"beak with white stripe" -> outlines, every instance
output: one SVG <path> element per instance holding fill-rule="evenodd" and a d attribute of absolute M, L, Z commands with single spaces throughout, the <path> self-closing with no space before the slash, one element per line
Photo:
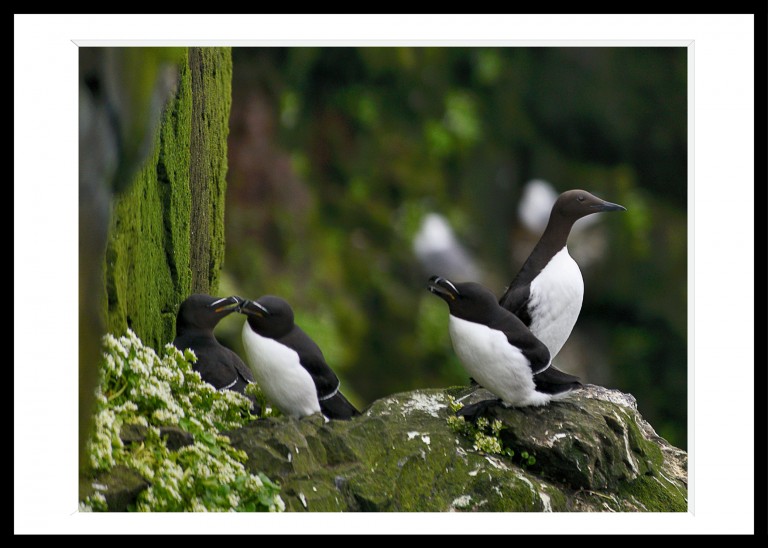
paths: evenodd
<path fill-rule="evenodd" d="M 439 276 L 432 276 L 429 280 L 427 287 L 429 291 L 445 300 L 447 302 L 455 301 L 461 294 L 454 284 L 448 280 Z"/>
<path fill-rule="evenodd" d="M 229 313 L 239 311 L 243 299 L 237 296 L 229 296 L 231 297 L 221 298 L 216 300 L 207 306 L 211 309 L 216 313 L 220 313 L 225 312 Z"/>
<path fill-rule="evenodd" d="M 251 300 L 245 300 L 240 303 L 238 310 L 242 313 L 251 316 L 255 316 L 261 318 L 267 317 L 271 315 L 270 311 L 263 305 L 255 301 Z"/>

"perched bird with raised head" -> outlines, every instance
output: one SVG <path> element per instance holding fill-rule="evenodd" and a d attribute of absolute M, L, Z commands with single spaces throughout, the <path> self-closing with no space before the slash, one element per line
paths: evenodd
<path fill-rule="evenodd" d="M 447 279 L 434 275 L 428 282 L 427 289 L 445 301 L 449 308 L 449 332 L 454 350 L 468 373 L 483 387 L 497 396 L 500 400 L 488 400 L 460 410 L 459 414 L 471 417 L 480 413 L 487 406 L 501 403 L 506 406 L 541 406 L 582 386 L 578 379 L 553 367 L 548 349 L 523 323 L 519 318 L 499 305 L 493 292 L 480 284 L 474 282 L 454 283 Z"/>
<path fill-rule="evenodd" d="M 283 414 L 297 418 L 319 413 L 330 419 L 349 419 L 361 413 L 340 393 L 340 380 L 326 362 L 320 347 L 294 322 L 294 313 L 290 305 L 281 297 L 267 295 L 255 300 L 243 301 L 239 311 L 248 317 L 241 334 L 248 364 L 257 382 L 267 397 Z"/>
<path fill-rule="evenodd" d="M 567 246 L 568 237 L 575 222 L 593 213 L 626 210 L 623 206 L 605 201 L 586 191 L 576 189 L 561 193 L 552 208 L 547 225 L 541 237 L 519 272 L 498 301 L 503 308 L 515 314 L 548 349 L 553 360 L 569 337 L 579 315 L 583 300 L 584 284 L 580 269 L 569 253 Z"/>
<path fill-rule="evenodd" d="M 245 386 L 255 381 L 249 368 L 235 352 L 221 344 L 214 335 L 214 329 L 222 318 L 238 310 L 242 301 L 238 296 L 219 298 L 203 294 L 192 294 L 181 303 L 176 318 L 176 336 L 172 344 L 181 351 L 189 347 L 195 354 L 197 359 L 192 368 L 199 373 L 202 379 L 212 385 L 218 390 L 232 390 L 245 395 Z M 260 407 L 250 395 L 246 395 L 253 402 L 252 413 L 259 415 Z"/>

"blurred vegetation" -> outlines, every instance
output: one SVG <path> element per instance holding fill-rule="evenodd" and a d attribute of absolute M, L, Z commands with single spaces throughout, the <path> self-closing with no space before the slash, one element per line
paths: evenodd
<path fill-rule="evenodd" d="M 120 48 L 82 47 L 79 51 L 78 98 L 78 146 L 79 150 L 78 213 L 79 224 L 78 253 L 79 274 L 78 287 L 79 344 L 78 359 L 79 407 L 79 462 L 81 470 L 85 467 L 85 443 L 93 425 L 94 393 L 98 380 L 98 364 L 100 360 L 100 340 L 105 331 L 106 295 L 97 289 L 105 285 L 105 258 L 113 209 L 113 200 L 125 195 L 153 148 L 157 127 L 166 103 L 173 95 L 179 79 L 179 66 L 186 52 L 185 48 L 169 48 L 143 47 Z"/>
<path fill-rule="evenodd" d="M 512 251 L 533 246 L 518 239 L 517 207 L 524 183 L 534 178 L 546 179 L 558 189 L 583 188 L 628 208 L 627 213 L 604 215 L 605 255 L 583 268 L 586 299 L 572 339 L 587 340 L 579 363 L 568 363 L 564 352 L 555 360 L 563 369 L 584 372 L 584 379 L 632 393 L 642 414 L 671 444 L 686 448 L 687 380 L 687 52 L 685 48 L 597 48 L 407 47 L 357 48 L 233 48 L 233 97 L 230 123 L 226 226 L 227 247 L 220 293 L 256 297 L 267 293 L 280 295 L 293 304 L 299 324 L 317 341 L 344 383 L 344 391 L 360 408 L 387 394 L 410 389 L 465 384 L 468 380 L 449 343 L 446 306 L 425 291 L 427 277 L 412 252 L 412 240 L 425 213 L 442 213 L 485 270 L 482 280 L 500 295 L 521 265 Z M 217 333 L 234 348 L 240 348 L 239 321 L 224 322 Z M 592 370 L 597 363 L 607 363 L 606 371 Z"/>

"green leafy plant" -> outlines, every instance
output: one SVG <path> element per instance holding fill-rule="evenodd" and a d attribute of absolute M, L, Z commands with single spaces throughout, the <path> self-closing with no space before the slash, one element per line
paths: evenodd
<path fill-rule="evenodd" d="M 282 413 L 277 408 L 272 406 L 258 384 L 254 383 L 250 383 L 245 388 L 245 393 L 255 398 L 260 407 L 261 411 L 258 418 L 277 417 L 282 416 Z"/>
<path fill-rule="evenodd" d="M 524 468 L 535 464 L 536 460 L 534 455 L 524 451 L 520 452 L 518 456 L 513 448 L 505 446 L 500 434 L 503 429 L 503 423 L 497 419 L 490 421 L 485 417 L 479 417 L 475 423 L 469 422 L 462 416 L 450 415 L 447 420 L 448 425 L 456 432 L 463 435 L 472 441 L 474 449 L 485 453 L 502 455 L 514 460 L 520 466 Z M 463 408 L 463 404 L 451 398 L 448 404 L 454 413 Z"/>
<path fill-rule="evenodd" d="M 191 368 L 197 358 L 191 350 L 180 351 L 168 343 L 160 356 L 147 346 L 129 329 L 124 337 L 117 338 L 109 333 L 103 338 L 104 352 L 99 386 L 96 391 L 97 406 L 94 431 L 87 447 L 89 462 L 94 472 L 107 471 L 120 464 L 138 472 L 151 485 L 139 494 L 135 504 L 128 510 L 141 511 L 283 511 L 285 506 L 279 495 L 279 487 L 262 474 L 253 475 L 244 468 L 247 454 L 234 448 L 220 431 L 242 426 L 254 418 L 250 413 L 250 399 L 229 390 L 218 391 Z M 164 426 L 175 426 L 190 434 L 193 442 L 174 451 L 168 448 L 160 429 Z M 107 511 L 104 486 L 93 484 L 96 492 L 80 502 L 80 511 Z M 147 429 L 143 441 L 125 444 L 119 436 L 124 425 L 141 425 Z"/>

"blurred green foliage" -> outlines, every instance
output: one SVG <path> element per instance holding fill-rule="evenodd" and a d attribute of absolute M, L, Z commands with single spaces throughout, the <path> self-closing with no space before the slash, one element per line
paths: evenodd
<path fill-rule="evenodd" d="M 645 417 L 675 446 L 686 448 L 687 380 L 687 49 L 659 47 L 562 48 L 448 47 L 273 47 L 233 49 L 233 97 L 229 144 L 225 274 L 220 291 L 255 297 L 268 293 L 281 295 L 294 305 L 298 322 L 319 344 L 344 383 L 345 393 L 360 407 L 396 391 L 467 383 L 467 376 L 452 351 L 447 331 L 447 308 L 424 289 L 427 278 L 413 254 L 411 242 L 425 213 L 436 211 L 444 215 L 487 273 L 483 281 L 500 294 L 521 266 L 510 251 L 525 244 L 516 239 L 518 205 L 523 185 L 532 178 L 548 179 L 559 191 L 582 187 L 629 210 L 605 219 L 606 255 L 585 269 L 585 302 L 575 331 L 596 334 L 584 369 L 601 353 L 609 365 L 607 385 L 634 394 Z M 240 343 L 235 321 L 221 327 L 223 337 L 236 349 Z"/>

